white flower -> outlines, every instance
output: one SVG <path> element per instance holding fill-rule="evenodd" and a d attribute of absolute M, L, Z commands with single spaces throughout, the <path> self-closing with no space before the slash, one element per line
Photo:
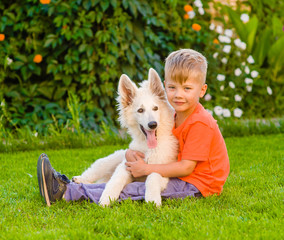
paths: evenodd
<path fill-rule="evenodd" d="M 239 48 L 243 50 L 247 49 L 246 48 L 246 43 L 243 42 L 238 38 L 234 40 L 234 44 Z"/>
<path fill-rule="evenodd" d="M 224 89 L 224 85 L 220 86 L 220 91 L 223 91 Z"/>
<path fill-rule="evenodd" d="M 200 8 L 199 6 L 198 11 L 200 15 L 204 15 L 205 13 L 204 9 L 201 7 Z"/>
<path fill-rule="evenodd" d="M 210 113 L 212 115 L 213 115 L 213 111 L 212 111 L 208 109 L 205 110 Z"/>
<path fill-rule="evenodd" d="M 245 42 L 241 42 L 240 47 L 243 51 L 244 50 L 246 49 L 246 43 Z"/>
<path fill-rule="evenodd" d="M 239 76 L 243 73 L 242 72 L 240 68 L 237 68 L 237 70 L 236 68 L 234 72 L 235 76 Z"/>
<path fill-rule="evenodd" d="M 195 16 L 196 15 L 194 11 L 191 11 L 186 13 L 188 14 L 190 19 L 193 19 Z"/>
<path fill-rule="evenodd" d="M 230 81 L 229 84 L 229 85 L 233 90 L 235 87 L 235 86 L 234 82 Z"/>
<path fill-rule="evenodd" d="M 250 70 L 248 66 L 245 66 L 245 72 L 246 74 L 250 74 Z"/>
<path fill-rule="evenodd" d="M 224 35 L 219 35 L 218 38 L 219 41 L 223 43 L 231 43 L 231 39 L 228 37 Z"/>
<path fill-rule="evenodd" d="M 226 29 L 224 32 L 224 33 L 226 36 L 231 38 L 233 35 L 233 31 L 230 29 Z"/>
<path fill-rule="evenodd" d="M 229 45 L 225 45 L 223 49 L 223 52 L 228 53 L 231 51 L 231 46 Z"/>
<path fill-rule="evenodd" d="M 224 33 L 223 32 L 223 29 L 219 24 L 216 28 L 216 32 L 220 34 Z"/>
<path fill-rule="evenodd" d="M 217 76 L 217 80 L 220 81 L 224 81 L 225 79 L 225 75 L 221 74 L 218 74 Z"/>
<path fill-rule="evenodd" d="M 244 62 L 242 62 L 241 65 L 244 66 L 247 64 Z"/>
<path fill-rule="evenodd" d="M 272 96 L 273 92 L 270 86 L 268 86 L 267 88 L 267 92 L 270 96 L 271 94 Z"/>
<path fill-rule="evenodd" d="M 233 114 L 234 112 L 234 116 L 240 118 L 242 116 L 243 112 L 240 108 L 236 108 L 235 110 L 234 108 Z"/>
<path fill-rule="evenodd" d="M 245 78 L 245 80 L 244 80 L 246 84 L 252 84 L 253 83 L 253 79 L 249 78 Z"/>
<path fill-rule="evenodd" d="M 240 19 L 245 23 L 249 21 L 249 15 L 245 13 L 241 14 L 241 15 Z"/>
<path fill-rule="evenodd" d="M 236 55 L 240 57 L 241 55 L 240 51 L 235 51 Z"/>
<path fill-rule="evenodd" d="M 209 101 L 213 98 L 212 97 L 208 92 L 204 97 L 205 101 Z"/>
<path fill-rule="evenodd" d="M 255 64 L 253 63 L 255 62 L 252 56 L 251 55 L 247 58 L 247 62 L 251 64 Z"/>
<path fill-rule="evenodd" d="M 218 56 L 218 52 L 216 52 L 213 54 L 213 58 L 215 58 L 215 60 Z"/>
<path fill-rule="evenodd" d="M 194 3 L 195 6 L 198 7 L 203 7 L 203 5 L 201 1 L 202 0 L 195 0 Z"/>
<path fill-rule="evenodd" d="M 223 112 L 222 113 L 224 117 L 231 117 L 231 113 L 229 109 L 223 109 Z"/>
<path fill-rule="evenodd" d="M 224 57 L 224 58 L 221 59 L 221 62 L 225 64 L 227 64 L 228 60 L 228 59 Z"/>
<path fill-rule="evenodd" d="M 218 116 L 222 115 L 223 111 L 222 107 L 220 106 L 215 106 L 214 109 L 214 113 Z"/>
<path fill-rule="evenodd" d="M 7 64 L 8 65 L 9 65 L 14 61 L 10 58 L 8 57 L 6 58 Z"/>
<path fill-rule="evenodd" d="M 254 79 L 255 78 L 260 74 L 255 70 L 254 69 L 251 73 L 251 75 Z"/>
<path fill-rule="evenodd" d="M 4 99 L 1 103 L 1 106 L 4 107 L 5 106 L 5 102 Z"/>
<path fill-rule="evenodd" d="M 251 92 L 252 90 L 252 86 L 248 85 L 246 86 L 247 92 Z"/>
<path fill-rule="evenodd" d="M 38 136 L 38 132 L 35 132 L 34 135 L 36 138 Z"/>
<path fill-rule="evenodd" d="M 215 24 L 213 23 L 211 23 L 209 27 L 210 30 L 214 30 L 215 28 Z"/>
<path fill-rule="evenodd" d="M 243 98 L 239 95 L 237 93 L 234 97 L 236 102 L 240 102 L 242 99 Z"/>

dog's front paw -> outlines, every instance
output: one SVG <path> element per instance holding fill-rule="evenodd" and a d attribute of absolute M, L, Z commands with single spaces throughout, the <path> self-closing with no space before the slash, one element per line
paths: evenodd
<path fill-rule="evenodd" d="M 74 176 L 72 179 L 73 182 L 78 183 L 90 184 L 90 182 L 86 180 L 86 179 L 81 176 Z"/>
<path fill-rule="evenodd" d="M 104 197 L 102 196 L 99 201 L 99 205 L 103 207 L 107 207 L 110 206 L 110 198 L 108 197 Z"/>
<path fill-rule="evenodd" d="M 145 201 L 148 202 L 154 202 L 157 207 L 160 207 L 162 204 L 162 199 L 160 194 L 150 194 L 146 192 L 145 197 Z"/>

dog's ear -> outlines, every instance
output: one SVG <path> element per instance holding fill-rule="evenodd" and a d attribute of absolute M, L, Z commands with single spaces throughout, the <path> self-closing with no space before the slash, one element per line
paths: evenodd
<path fill-rule="evenodd" d="M 159 76 L 157 72 L 152 68 L 150 68 L 148 75 L 148 77 L 150 89 L 154 95 L 157 95 L 161 100 L 165 101 L 166 99 L 166 94 L 163 85 Z"/>
<path fill-rule="evenodd" d="M 137 88 L 137 87 L 130 79 L 126 74 L 122 74 L 119 81 L 118 89 L 119 97 L 120 95 L 120 100 L 119 100 L 124 107 L 125 107 L 129 106 L 132 102 L 136 94 Z"/>

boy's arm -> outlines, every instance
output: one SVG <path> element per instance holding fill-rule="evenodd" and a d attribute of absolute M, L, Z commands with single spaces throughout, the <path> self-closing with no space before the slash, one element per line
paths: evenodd
<path fill-rule="evenodd" d="M 139 177 L 143 176 L 148 175 L 154 172 L 158 173 L 162 176 L 165 177 L 182 177 L 190 175 L 193 171 L 197 163 L 196 161 L 190 160 L 182 160 L 178 162 L 175 162 L 167 164 L 147 164 L 143 159 L 138 156 L 136 156 L 137 161 L 133 162 L 126 162 L 127 170 L 130 171 L 134 178 L 135 177 Z"/>

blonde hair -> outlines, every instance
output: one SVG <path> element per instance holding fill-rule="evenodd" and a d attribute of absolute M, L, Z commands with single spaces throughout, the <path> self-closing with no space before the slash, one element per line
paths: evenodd
<path fill-rule="evenodd" d="M 205 57 L 200 53 L 194 50 L 190 49 L 182 49 L 173 52 L 166 58 L 165 67 L 165 81 L 168 79 L 178 82 L 182 84 L 189 78 L 194 76 L 198 78 L 202 84 L 205 84 L 206 79 L 207 67 L 207 61 Z"/>

